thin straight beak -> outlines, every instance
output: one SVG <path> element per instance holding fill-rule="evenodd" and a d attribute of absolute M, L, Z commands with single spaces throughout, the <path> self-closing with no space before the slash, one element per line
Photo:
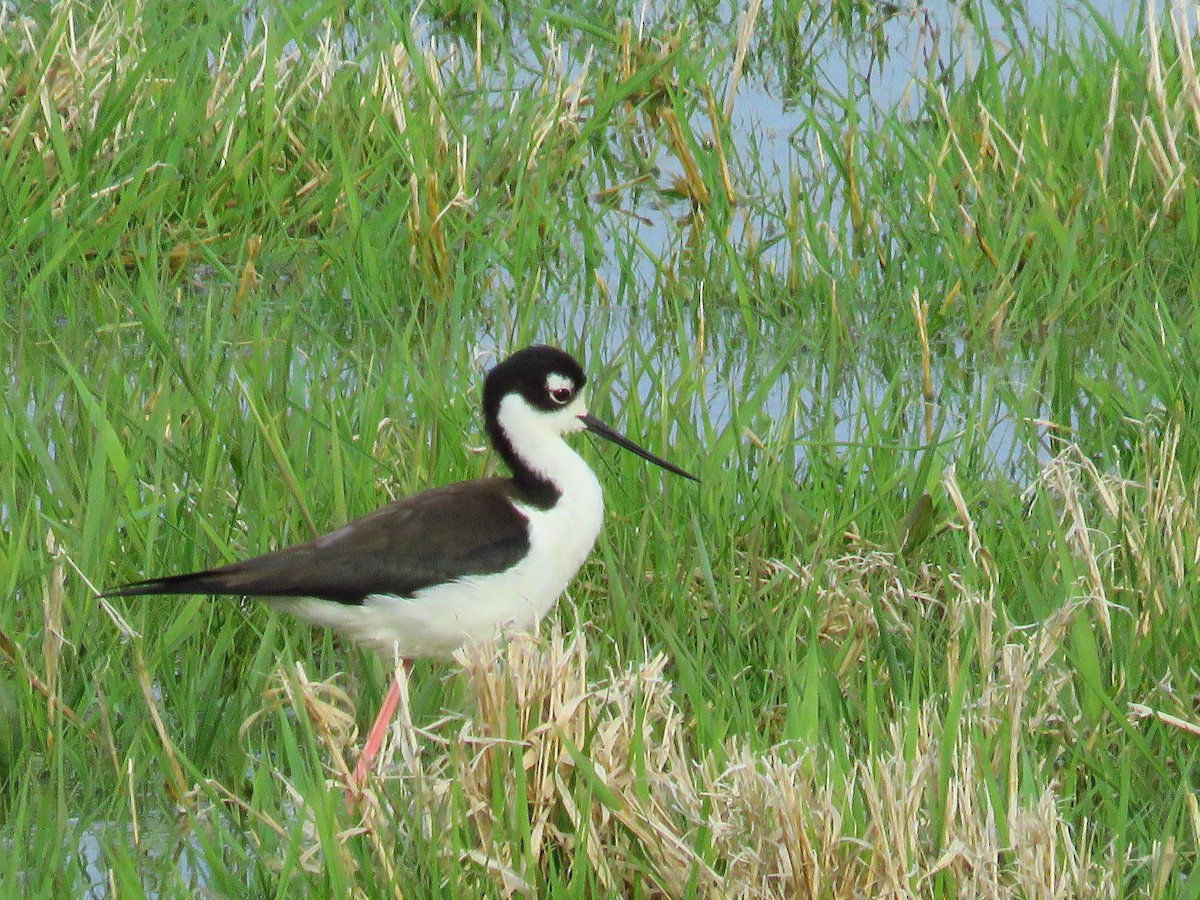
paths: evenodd
<path fill-rule="evenodd" d="M 588 431 L 598 435 L 636 454 L 646 460 L 674 474 L 699 482 L 699 478 L 663 459 L 651 453 L 590 414 L 579 416 Z"/>

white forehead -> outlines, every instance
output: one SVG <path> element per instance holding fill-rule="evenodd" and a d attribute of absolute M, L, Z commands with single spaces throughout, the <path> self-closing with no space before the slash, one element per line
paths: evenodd
<path fill-rule="evenodd" d="M 549 373 L 546 379 L 546 387 L 548 391 L 553 391 L 565 388 L 573 391 L 575 387 L 575 383 L 573 379 L 559 373 Z"/>

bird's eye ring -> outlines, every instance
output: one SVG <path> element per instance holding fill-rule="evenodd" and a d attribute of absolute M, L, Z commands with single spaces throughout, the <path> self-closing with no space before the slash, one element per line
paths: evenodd
<path fill-rule="evenodd" d="M 565 405 L 571 398 L 571 390 L 568 388 L 563 387 L 550 390 L 551 398 L 560 405 Z"/>

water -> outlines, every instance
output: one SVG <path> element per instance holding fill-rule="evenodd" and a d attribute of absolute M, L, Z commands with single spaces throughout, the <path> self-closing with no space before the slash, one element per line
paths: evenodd
<path fill-rule="evenodd" d="M 862 439 L 870 413 L 894 405 L 887 366 L 872 357 L 856 359 L 853 374 L 827 371 L 826 359 L 791 320 L 771 320 L 710 299 L 703 284 L 695 284 L 691 313 L 677 335 L 663 335 L 661 322 L 640 307 L 639 298 L 659 296 L 664 269 L 681 270 L 701 226 L 686 201 L 673 198 L 667 189 L 686 174 L 676 155 L 654 145 L 656 169 L 650 182 L 622 193 L 619 204 L 602 216 L 602 252 L 596 274 L 618 301 L 598 302 L 589 286 L 546 279 L 550 311 L 541 325 L 541 338 L 588 349 L 592 363 L 676 341 L 677 349 L 660 369 L 642 366 L 636 382 L 624 383 L 618 371 L 610 388 L 613 409 L 630 393 L 699 430 L 702 423 L 720 432 L 736 420 L 748 428 L 795 434 L 792 463 L 800 475 L 806 466 L 805 419 L 833 417 L 833 442 L 850 445 Z M 1037 0 L 1017 16 L 999 5 L 983 8 L 978 28 L 953 3 L 929 4 L 865 23 L 861 35 L 836 34 L 820 23 L 797 29 L 793 42 L 777 57 L 752 44 L 737 90 L 713 84 L 718 105 L 731 104 L 728 158 L 735 170 L 744 158 L 752 167 L 735 171 L 732 181 L 757 201 L 738 205 L 731 228 L 736 243 L 768 245 L 781 226 L 783 202 L 797 178 L 806 186 L 813 209 L 825 209 L 831 234 L 849 240 L 839 178 L 833 177 L 814 122 L 868 123 L 898 111 L 916 121 L 931 91 L 969 79 L 986 51 L 1003 57 L 1009 47 L 1027 45 L 1039 31 L 1096 33 L 1096 21 L 1086 7 Z M 929 433 L 917 385 L 904 389 L 911 399 L 899 441 L 914 457 L 932 443 L 952 457 L 958 442 L 979 445 L 976 437 L 960 434 L 966 420 L 992 423 L 984 442 L 999 469 L 1012 472 L 1055 451 L 1046 437 L 1030 448 L 1026 430 L 1001 387 L 1027 381 L 1025 361 L 979 366 L 961 343 L 939 353 L 934 383 L 956 386 L 937 402 L 936 428 Z M 196 836 L 180 836 L 177 824 L 166 817 L 143 819 L 137 841 L 131 827 L 111 821 L 73 826 L 75 846 L 62 849 L 79 863 L 88 897 L 108 897 L 109 847 L 127 847 L 154 872 L 171 871 L 174 882 L 201 894 L 212 886 Z M 296 353 L 287 372 L 302 405 L 311 398 L 311 384 L 352 395 L 360 377 L 353 368 Z M 568 82 L 591 64 L 587 40 L 563 33 L 558 61 Z M 518 321 L 520 311 L 509 307 L 517 285 L 502 272 L 490 295 L 497 323 Z M 474 335 L 479 357 L 496 354 L 513 343 L 500 325 L 482 325 Z M 759 262 L 771 276 L 782 278 L 794 263 L 782 241 L 762 252 Z M 1131 5 L 1109 0 L 1095 5 L 1096 13 L 1123 33 L 1132 21 Z M 664 0 L 639 4 L 634 21 L 670 20 L 678 4 Z M 529 50 L 520 60 L 531 86 L 546 78 L 540 55 Z M 257 39 L 263 26 L 258 8 L 250 5 L 244 23 L 247 42 Z M 362 55 L 357 34 L 350 30 L 339 39 L 347 61 Z M 737 18 L 718 6 L 710 29 L 727 32 Z M 699 371 L 699 387 L 682 398 L 672 387 L 686 380 L 693 369 Z M 690 123 L 696 135 L 710 135 L 711 122 L 701 116 Z M 762 383 L 763 368 L 780 361 L 780 376 Z M 485 73 L 500 92 L 510 73 Z M 10 527 L 13 511 L 0 505 L 0 527 Z M 405 373 L 397 373 L 396 397 L 406 397 Z M 742 415 L 748 398 L 762 392 L 752 415 Z M 755 35 L 764 37 L 768 12 L 763 11 Z M 36 422 L 39 412 L 29 399 L 25 417 Z M 596 175 L 592 191 L 610 188 Z M 157 897 L 159 889 L 151 882 L 146 893 Z M 60 413 L 64 394 L 52 401 Z M 913 351 L 888 347 L 896 355 Z"/>
<path fill-rule="evenodd" d="M 1045 35 L 1099 36 L 1098 20 L 1124 34 L 1135 21 L 1138 5 L 1112 0 L 1089 5 L 1035 2 L 976 6 L 970 18 L 958 4 L 940 3 L 888 10 L 833 28 L 824 11 L 796 24 L 786 41 L 763 44 L 774 11 L 759 10 L 737 90 L 726 84 L 712 84 L 718 106 L 730 108 L 727 156 L 737 188 L 744 192 L 730 228 L 733 244 L 766 246 L 756 261 L 771 275 L 782 279 L 796 262 L 786 240 L 777 241 L 784 216 L 783 203 L 797 179 L 804 187 L 809 205 L 826 217 L 831 240 L 852 241 L 840 178 L 831 172 L 816 123 L 862 127 L 896 113 L 917 123 L 931 98 L 971 79 L 986 55 L 998 59 L 1001 79 L 1013 65 L 1010 52 L 1035 46 Z M 703 247 L 703 226 L 693 219 L 689 202 L 672 197 L 670 187 L 685 177 L 685 167 L 650 128 L 640 131 L 655 169 L 651 181 L 621 192 L 619 202 L 600 217 L 603 248 L 596 275 L 618 302 L 597 303 L 591 285 L 547 277 L 544 296 L 553 310 L 537 328 L 540 339 L 588 349 L 595 359 L 618 359 L 631 345 L 652 346 L 663 341 L 654 319 L 639 308 L 639 298 L 660 296 L 664 270 L 680 275 L 694 242 Z M 867 354 L 856 358 L 853 379 L 823 370 L 822 357 L 793 336 L 798 321 L 751 320 L 703 300 L 703 284 L 696 284 L 695 307 L 704 306 L 707 368 L 689 414 L 675 398 L 671 410 L 682 419 L 708 419 L 718 430 L 730 424 L 735 409 L 753 389 L 764 359 L 792 358 L 766 396 L 758 419 L 764 423 L 824 407 L 837 417 L 834 440 L 849 444 L 861 439 L 864 414 L 891 402 L 888 366 Z M 986 363 L 968 394 L 948 389 L 938 403 L 939 430 L 926 432 L 924 408 L 915 385 L 903 393 L 911 398 L 905 442 L 912 446 L 959 442 L 964 420 L 990 421 L 986 445 L 999 469 L 1012 472 L 1047 459 L 1054 451 L 1047 432 L 1033 444 L 1001 386 L 1025 381 L 1025 361 L 1002 367 Z M 563 29 L 551 51 L 516 44 L 517 83 L 509 70 L 483 71 L 484 86 L 497 94 L 580 79 L 594 62 L 589 39 Z M 653 377 L 644 371 L 635 385 L 615 384 L 614 405 L 626 390 L 653 404 L 662 386 L 681 379 L 688 355 L 683 347 L 678 357 L 667 356 Z M 746 18 L 719 4 L 713 11 L 690 10 L 693 32 L 724 43 Z M 484 300 L 499 310 L 491 319 L 504 323 L 527 321 L 510 304 L 517 287 L 511 274 L 501 270 Z M 631 9 L 636 33 L 644 23 L 677 21 L 677 4 L 645 0 Z M 479 354 L 495 356 L 519 341 L 488 323 L 475 332 Z M 962 347 L 935 363 L 934 384 L 951 384 L 967 350 Z M 367 45 L 351 27 L 340 36 L 342 53 L 362 66 Z M 454 47 L 459 39 L 432 22 L 417 28 L 429 46 Z M 700 343 L 699 315 L 684 323 L 681 345 Z M 690 124 L 695 134 L 713 139 L 711 122 L 699 113 Z M 246 37 L 260 35 L 261 19 L 248 12 Z M 795 466 L 804 469 L 805 443 L 795 445 Z M 590 190 L 594 194 L 612 188 L 597 174 Z M 462 38 L 462 59 L 474 58 L 473 48 Z"/>

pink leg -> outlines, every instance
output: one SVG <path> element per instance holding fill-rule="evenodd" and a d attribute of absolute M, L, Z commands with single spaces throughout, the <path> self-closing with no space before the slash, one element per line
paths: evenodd
<path fill-rule="evenodd" d="M 399 677 L 393 679 L 374 723 L 369 733 L 356 767 L 353 782 L 355 789 L 360 788 L 381 748 L 388 729 L 398 706 L 401 688 Z M 412 660 L 406 659 L 402 661 L 406 675 L 410 673 L 413 665 Z"/>

